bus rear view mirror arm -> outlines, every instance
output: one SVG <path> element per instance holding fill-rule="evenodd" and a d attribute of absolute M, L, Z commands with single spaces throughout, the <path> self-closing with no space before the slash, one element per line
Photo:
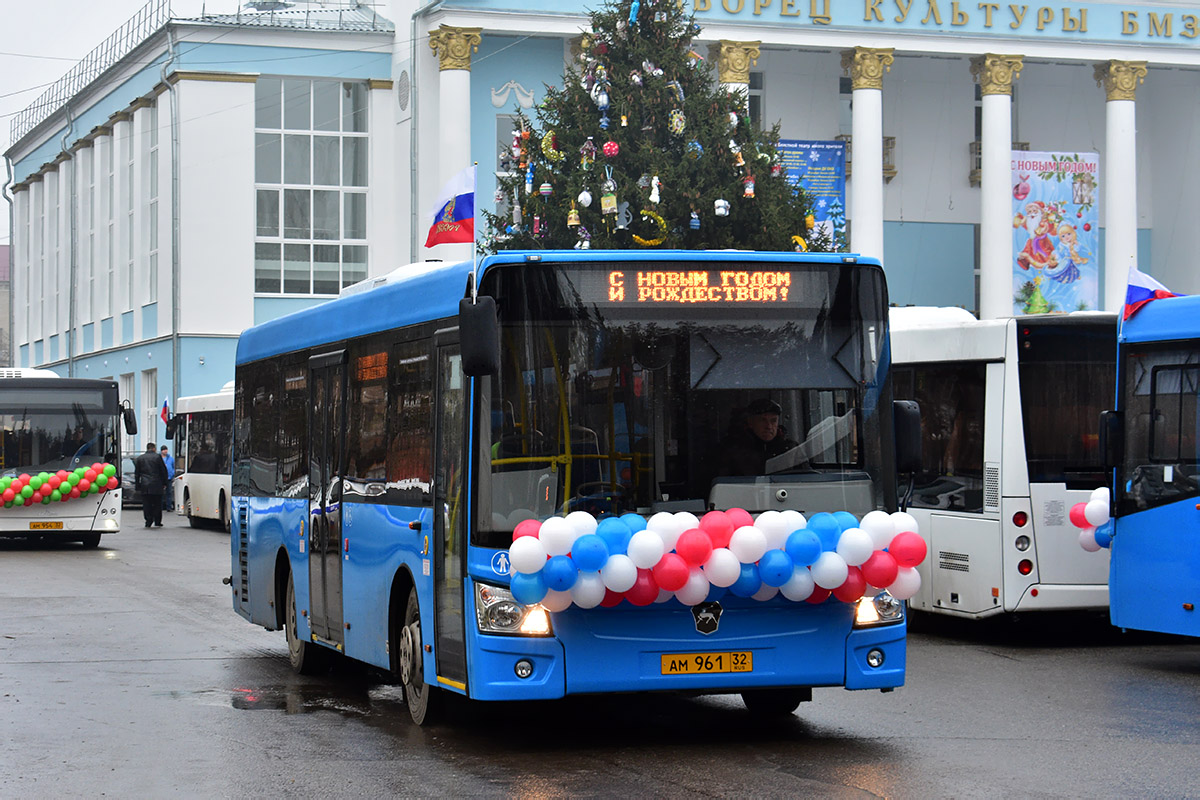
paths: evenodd
<path fill-rule="evenodd" d="M 499 329 L 494 298 L 484 295 L 478 295 L 473 303 L 471 298 L 462 298 L 459 308 L 460 345 L 464 374 L 473 377 L 479 377 L 498 374 L 499 370 Z"/>
<path fill-rule="evenodd" d="M 1099 441 L 1104 466 L 1108 469 L 1120 467 L 1124 460 L 1124 414 L 1119 411 L 1103 411 L 1100 416 Z"/>
<path fill-rule="evenodd" d="M 893 404 L 897 471 L 902 474 L 919 472 L 922 462 L 922 446 L 920 413 L 918 403 L 910 400 L 895 400 Z"/>

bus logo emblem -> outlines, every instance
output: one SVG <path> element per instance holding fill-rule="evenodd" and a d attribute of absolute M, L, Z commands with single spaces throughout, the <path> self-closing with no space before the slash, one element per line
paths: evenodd
<path fill-rule="evenodd" d="M 692 612 L 695 622 L 696 629 L 700 634 L 709 635 L 717 631 L 720 617 L 722 613 L 722 608 L 719 602 L 705 602 L 692 607 Z"/>

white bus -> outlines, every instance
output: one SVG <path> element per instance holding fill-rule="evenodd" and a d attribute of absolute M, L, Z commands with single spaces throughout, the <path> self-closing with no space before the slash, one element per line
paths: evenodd
<path fill-rule="evenodd" d="M 175 508 L 187 516 L 190 525 L 196 527 L 209 521 L 216 521 L 224 531 L 229 529 L 231 494 L 231 462 L 233 431 L 234 382 L 230 381 L 217 393 L 178 398 L 176 414 L 172 419 L 176 454 Z"/>
<path fill-rule="evenodd" d="M 136 418 L 132 409 L 120 403 L 116 381 L 64 378 L 49 370 L 0 368 L 0 536 L 77 541 L 87 548 L 97 547 L 102 535 L 119 532 L 121 524 L 120 425 L 122 420 L 129 436 L 137 433 Z M 109 480 L 117 479 L 116 490 L 110 488 Z M 95 480 L 97 473 L 106 475 L 103 481 Z"/>
<path fill-rule="evenodd" d="M 890 320 L 895 398 L 918 401 L 922 420 L 923 468 L 913 482 L 909 510 L 928 539 L 930 555 L 920 567 L 923 588 L 909 603 L 914 609 L 976 619 L 1012 612 L 1059 609 L 1105 609 L 1108 604 L 1108 552 L 1080 559 L 1079 532 L 1067 518 L 1073 503 L 1087 501 L 1092 490 L 1107 483 L 1099 443 L 1099 412 L 1114 407 L 1117 316 L 1110 313 L 1086 312 L 980 321 L 961 308 L 891 308 Z"/>

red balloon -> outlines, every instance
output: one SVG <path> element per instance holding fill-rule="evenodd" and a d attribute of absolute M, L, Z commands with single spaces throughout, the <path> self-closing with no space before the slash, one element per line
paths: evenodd
<path fill-rule="evenodd" d="M 81 490 L 77 487 L 73 487 L 68 495 L 72 498 L 78 498 L 81 494 Z"/>
<path fill-rule="evenodd" d="M 718 511 L 709 511 L 700 521 L 700 528 L 708 534 L 714 548 L 719 548 L 727 546 L 735 529 L 733 522 L 729 518 L 726 512 Z"/>
<path fill-rule="evenodd" d="M 872 586 L 883 588 L 890 586 L 895 580 L 898 573 L 898 566 L 894 558 L 889 552 L 877 550 L 861 566 L 861 570 L 866 582 Z"/>
<path fill-rule="evenodd" d="M 624 594 L 615 592 L 609 589 L 606 589 L 605 597 L 600 604 L 601 607 L 614 607 L 620 604 L 624 598 Z"/>
<path fill-rule="evenodd" d="M 660 588 L 672 592 L 681 589 L 687 583 L 689 575 L 689 564 L 679 555 L 675 553 L 666 553 L 652 571 L 654 580 Z"/>
<path fill-rule="evenodd" d="M 39 503 L 42 501 L 43 495 L 39 489 L 35 491 L 29 499 L 33 502 Z"/>
<path fill-rule="evenodd" d="M 912 532 L 901 532 L 894 537 L 888 548 L 888 552 L 890 552 L 899 567 L 915 567 L 923 561 L 927 553 L 927 547 L 920 535 Z"/>
<path fill-rule="evenodd" d="M 99 462 L 97 462 L 90 466 L 92 470 L 98 473 L 102 472 L 106 464 Z"/>
<path fill-rule="evenodd" d="M 89 490 L 91 485 L 90 479 L 85 478 L 80 480 L 77 486 L 81 493 Z"/>
<path fill-rule="evenodd" d="M 61 484 L 61 479 L 57 475 L 53 475 L 48 478 L 47 483 L 52 490 L 57 489 Z"/>
<path fill-rule="evenodd" d="M 734 525 L 734 530 L 741 527 L 753 525 L 753 518 L 746 510 L 739 508 L 733 508 L 725 511 L 726 515 Z"/>
<path fill-rule="evenodd" d="M 541 524 L 538 520 L 532 519 L 527 519 L 517 524 L 514 529 L 513 534 L 513 541 L 524 536 L 537 536 L 540 529 Z"/>
<path fill-rule="evenodd" d="M 24 500 L 23 505 L 28 506 L 32 505 L 34 501 L 32 497 L 28 497 L 30 498 L 24 498 Z"/>
<path fill-rule="evenodd" d="M 710 557 L 714 548 L 709 534 L 701 529 L 692 529 L 683 532 L 679 537 L 676 543 L 675 551 L 688 565 L 697 566 L 703 565 Z"/>
<path fill-rule="evenodd" d="M 812 604 L 819 604 L 824 602 L 831 596 L 832 592 L 819 586 L 815 586 L 813 592 L 805 601 Z"/>
<path fill-rule="evenodd" d="M 28 484 L 31 476 L 26 473 L 22 473 L 19 477 L 20 482 L 23 484 Z"/>
<path fill-rule="evenodd" d="M 1087 520 L 1084 514 L 1086 503 L 1081 502 L 1075 504 L 1071 509 L 1069 513 L 1069 519 L 1074 526 L 1081 529 L 1090 527 L 1090 523 Z"/>
<path fill-rule="evenodd" d="M 119 481 L 116 476 L 109 477 L 109 478 L 107 483 L 103 490 L 105 491 L 115 489 L 119 487 Z"/>
<path fill-rule="evenodd" d="M 16 497 L 16 493 L 10 488 L 5 490 L 0 496 L 4 502 L 11 502 Z"/>
<path fill-rule="evenodd" d="M 54 474 L 58 478 L 60 482 L 67 479 L 69 477 L 69 473 L 64 470 L 60 470 Z"/>
<path fill-rule="evenodd" d="M 843 602 L 850 603 L 857 601 L 862 597 L 865 591 L 866 581 L 861 570 L 855 566 L 849 566 L 847 579 L 842 585 L 833 590 L 833 595 Z"/>
<path fill-rule="evenodd" d="M 97 476 L 97 471 L 93 469 L 88 469 L 85 473 L 83 477 L 90 482 L 94 482 Z"/>
<path fill-rule="evenodd" d="M 659 587 L 655 581 L 651 569 L 639 569 L 637 578 L 633 587 L 626 592 L 626 599 L 635 606 L 647 606 L 654 602 L 659 594 Z"/>

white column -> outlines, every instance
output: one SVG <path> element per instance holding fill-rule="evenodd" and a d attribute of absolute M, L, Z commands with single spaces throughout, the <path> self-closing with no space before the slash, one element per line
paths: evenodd
<path fill-rule="evenodd" d="M 1095 78 L 1106 90 L 1106 125 L 1105 156 L 1101 179 L 1104 185 L 1104 214 L 1105 244 L 1103 308 L 1108 311 L 1120 311 L 1124 303 L 1129 266 L 1137 266 L 1137 204 L 1135 95 L 1137 84 L 1143 81 L 1147 73 L 1146 62 L 1126 62 L 1114 60 L 1095 65 Z"/>
<path fill-rule="evenodd" d="M 430 33 L 429 44 L 439 59 L 438 129 L 437 192 L 454 176 L 466 167 L 471 166 L 470 105 L 471 52 L 477 52 L 481 39 L 481 28 L 460 28 L 443 25 L 438 30 Z M 469 260 L 473 249 L 470 244 L 441 244 L 437 257 L 449 260 Z M 429 217 L 432 208 L 419 209 L 417 218 L 422 223 L 414 233 L 423 244 L 428 231 Z"/>
<path fill-rule="evenodd" d="M 1022 66 L 1021 56 L 1009 56 L 989 54 L 972 60 L 971 71 L 982 87 L 980 251 L 980 291 L 979 314 L 981 320 L 1013 316 L 1013 278 L 1011 174 L 1012 144 L 1011 98 L 1012 84 Z"/>
<path fill-rule="evenodd" d="M 883 158 L 882 79 L 893 60 L 892 49 L 859 48 L 843 52 L 842 65 L 852 76 L 852 145 L 850 218 L 851 222 L 851 251 L 865 256 L 882 259 L 884 250 L 883 233 Z"/>

